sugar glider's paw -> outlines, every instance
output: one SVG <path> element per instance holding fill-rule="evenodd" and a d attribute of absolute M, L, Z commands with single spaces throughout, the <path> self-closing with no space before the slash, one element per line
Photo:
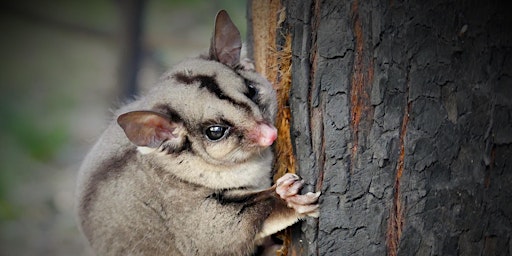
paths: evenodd
<path fill-rule="evenodd" d="M 282 199 L 286 201 L 288 207 L 292 208 L 298 213 L 304 216 L 319 217 L 319 206 L 317 202 L 321 192 L 312 193 L 314 192 L 309 192 L 304 195 L 298 194 L 300 190 L 304 184 L 304 182 L 298 175 L 287 173 L 276 181 L 276 192 Z"/>

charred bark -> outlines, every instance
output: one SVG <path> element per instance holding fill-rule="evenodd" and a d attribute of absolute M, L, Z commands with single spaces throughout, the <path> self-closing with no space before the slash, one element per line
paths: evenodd
<path fill-rule="evenodd" d="M 277 37 L 253 45 L 271 45 L 281 54 L 286 48 L 286 38 L 290 38 L 291 72 L 282 74 L 275 81 L 291 79 L 287 103 L 291 112 L 289 132 L 294 155 L 294 170 L 307 181 L 306 191 L 321 190 L 321 215 L 318 220 L 310 219 L 292 228 L 288 255 L 510 255 L 512 251 L 512 95 L 512 22 L 503 3 L 479 1 L 332 1 L 310 0 L 296 1 L 282 0 L 280 4 L 279 26 L 274 27 Z M 251 19 L 258 19 L 253 10 Z"/>

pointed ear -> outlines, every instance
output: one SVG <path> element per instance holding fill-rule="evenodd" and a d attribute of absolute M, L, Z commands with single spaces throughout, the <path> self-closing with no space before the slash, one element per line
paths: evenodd
<path fill-rule="evenodd" d="M 169 117 L 159 113 L 150 111 L 133 111 L 120 115 L 117 120 L 118 124 L 122 127 L 128 139 L 136 145 L 154 148 L 159 147 L 164 141 L 173 140 L 181 141 L 179 130 L 184 128 L 182 124 L 171 121 Z"/>
<path fill-rule="evenodd" d="M 210 47 L 210 52 L 209 52 L 211 60 L 216 60 L 228 66 L 233 67 L 240 63 L 240 53 L 242 45 L 241 41 L 240 32 L 233 23 L 225 10 L 220 10 L 217 14 L 215 22 L 215 28 Z"/>

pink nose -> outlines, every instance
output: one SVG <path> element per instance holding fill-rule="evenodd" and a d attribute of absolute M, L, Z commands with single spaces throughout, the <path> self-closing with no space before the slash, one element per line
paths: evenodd
<path fill-rule="evenodd" d="M 262 123 L 258 125 L 258 127 L 259 133 L 256 140 L 258 144 L 258 145 L 266 147 L 272 145 L 275 140 L 276 140 L 277 136 L 277 129 L 272 125 Z"/>

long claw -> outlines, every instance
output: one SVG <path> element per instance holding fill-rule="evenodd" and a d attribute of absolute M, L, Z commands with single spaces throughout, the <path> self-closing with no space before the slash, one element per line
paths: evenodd
<path fill-rule="evenodd" d="M 275 190 L 278 195 L 285 201 L 288 207 L 294 209 L 298 213 L 304 216 L 319 217 L 319 205 L 315 202 L 317 202 L 321 192 L 309 192 L 303 195 L 298 194 L 300 190 L 304 185 L 304 181 L 298 176 L 294 174 L 288 173 L 277 180 Z"/>

